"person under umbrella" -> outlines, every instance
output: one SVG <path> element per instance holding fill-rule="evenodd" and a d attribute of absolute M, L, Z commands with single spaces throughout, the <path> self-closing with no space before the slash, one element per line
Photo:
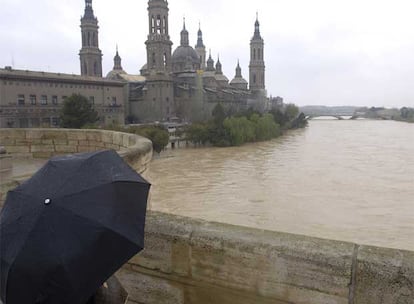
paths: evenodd
<path fill-rule="evenodd" d="M 32 178 L 8 193 L 4 207 L 0 215 L 0 295 L 4 304 L 21 304 L 28 303 L 51 304 L 85 304 L 88 300 L 103 283 L 126 262 L 144 247 L 144 229 L 148 195 L 151 185 L 123 161 L 116 152 L 110 150 L 51 158 Z"/>

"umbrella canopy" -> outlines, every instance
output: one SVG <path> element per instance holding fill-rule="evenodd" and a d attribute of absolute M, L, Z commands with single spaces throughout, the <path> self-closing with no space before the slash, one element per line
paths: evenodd
<path fill-rule="evenodd" d="M 3 209 L 0 215 L 0 275 L 1 299 L 6 304 L 41 303 L 84 304 L 93 293 L 120 267 L 144 247 L 144 229 L 147 201 L 150 184 L 124 162 L 115 151 L 100 151 L 100 152 L 80 154 L 53 158 L 30 179 L 15 189 L 9 192 Z"/>

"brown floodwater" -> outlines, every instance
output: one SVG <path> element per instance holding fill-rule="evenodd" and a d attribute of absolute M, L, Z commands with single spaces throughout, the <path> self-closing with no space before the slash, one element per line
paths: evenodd
<path fill-rule="evenodd" d="M 213 221 L 246 226 L 269 230 L 281 231 L 380 246 L 414 250 L 414 124 L 386 121 L 359 120 L 355 121 L 313 120 L 307 129 L 294 131 L 276 140 L 230 148 L 185 148 L 167 151 L 152 161 L 148 177 L 153 185 L 151 192 L 151 208 L 155 210 Z"/>

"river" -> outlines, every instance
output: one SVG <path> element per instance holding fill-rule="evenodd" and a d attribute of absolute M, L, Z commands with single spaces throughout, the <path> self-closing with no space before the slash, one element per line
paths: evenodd
<path fill-rule="evenodd" d="M 359 120 L 355 121 L 323 120 L 312 120 L 308 128 L 291 132 L 273 141 L 245 145 L 241 147 L 223 148 L 185 148 L 167 151 L 151 163 L 148 177 L 153 185 L 151 192 L 151 209 L 159 211 L 208 220 L 258 228 L 387 247 L 414 250 L 414 124 L 388 121 Z"/>

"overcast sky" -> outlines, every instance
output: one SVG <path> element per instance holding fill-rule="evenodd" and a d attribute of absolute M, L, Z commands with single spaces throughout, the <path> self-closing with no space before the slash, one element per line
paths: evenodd
<path fill-rule="evenodd" d="M 230 80 L 234 77 L 236 64 L 239 58 L 244 78 L 248 80 L 249 44 L 253 34 L 256 15 L 258 10 L 262 36 L 265 40 L 266 84 L 269 95 L 284 97 L 286 101 L 302 105 L 314 104 L 333 105 L 357 105 L 397 107 L 414 105 L 414 0 L 257 0 L 253 1 L 225 0 L 170 0 L 170 35 L 175 47 L 179 44 L 183 17 L 185 16 L 191 44 L 195 45 L 199 21 L 202 28 L 206 47 L 211 50 L 215 61 L 219 53 L 224 72 Z M 78 53 L 81 46 L 80 19 L 84 9 L 84 0 L 0 0 L 0 66 L 12 65 L 17 69 L 23 69 L 80 74 Z M 100 47 L 104 55 L 103 62 L 105 75 L 112 69 L 116 45 L 118 43 L 123 66 L 128 73 L 137 74 L 146 60 L 145 40 L 148 33 L 147 0 L 94 0 L 93 5 L 100 27 Z"/>

